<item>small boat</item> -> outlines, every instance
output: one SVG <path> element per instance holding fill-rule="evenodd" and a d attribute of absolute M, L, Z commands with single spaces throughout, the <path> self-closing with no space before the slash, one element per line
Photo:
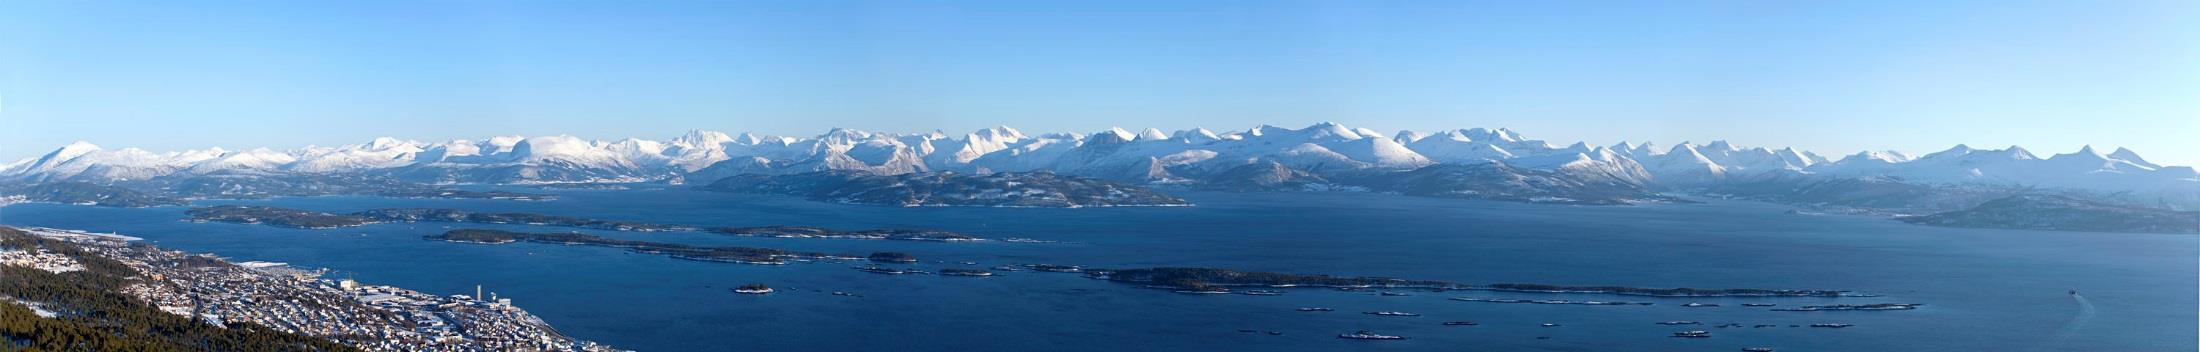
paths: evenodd
<path fill-rule="evenodd" d="M 1561 326 L 1560 324 L 1552 323 L 1543 323 L 1539 325 L 1542 327 L 1557 327 Z"/>
<path fill-rule="evenodd" d="M 1672 334 L 1672 337 L 1689 338 L 1707 338 L 1712 337 L 1708 331 L 1694 330 L 1696 331 L 1690 331 L 1676 332 Z"/>
<path fill-rule="evenodd" d="M 946 276 L 971 276 L 976 277 L 993 276 L 994 273 L 982 270 L 957 268 L 949 268 L 945 269 L 941 269 L 940 274 Z"/>
<path fill-rule="evenodd" d="M 2077 295 L 2078 293 L 2078 291 L 2074 289 L 2070 290 L 2069 291 L 2069 295 Z"/>
<path fill-rule="evenodd" d="M 1376 311 L 1374 312 L 1364 312 L 1364 314 L 1387 316 L 1420 316 L 1420 314 L 1414 313 L 1403 312 L 1395 311 Z"/>
<path fill-rule="evenodd" d="M 1663 325 L 1698 325 L 1702 323 L 1695 321 L 1667 321 L 1665 322 L 1659 322 L 1656 324 Z"/>
<path fill-rule="evenodd" d="M 1365 340 L 1398 340 L 1405 338 L 1401 336 L 1389 335 L 1382 335 L 1369 331 L 1364 330 L 1353 333 L 1337 335 L 1339 338 Z"/>
<path fill-rule="evenodd" d="M 774 289 L 762 284 L 748 284 L 732 289 L 733 292 L 743 294 L 757 294 L 757 295 L 773 293 Z"/>
<path fill-rule="evenodd" d="M 1306 312 L 1313 312 L 1317 311 L 1322 312 L 1335 311 L 1331 308 L 1321 307 L 1302 307 L 1297 309 L 1297 311 Z"/>
<path fill-rule="evenodd" d="M 1448 326 L 1471 326 L 1478 325 L 1478 323 L 1469 321 L 1448 321 L 1441 324 Z"/>
<path fill-rule="evenodd" d="M 1081 273 L 1085 271 L 1080 266 L 1071 266 L 1047 264 L 1026 264 L 1022 267 L 1037 271 L 1063 273 Z"/>
<path fill-rule="evenodd" d="M 881 274 L 898 275 L 911 273 L 911 271 L 873 266 L 867 267 L 860 267 L 856 269 L 865 272 Z"/>

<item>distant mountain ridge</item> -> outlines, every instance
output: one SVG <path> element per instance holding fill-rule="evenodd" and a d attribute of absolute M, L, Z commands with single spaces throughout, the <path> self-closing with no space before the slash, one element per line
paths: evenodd
<path fill-rule="evenodd" d="M 1927 215 L 1897 218 L 1902 221 L 1915 224 L 1950 227 L 2084 231 L 2167 233 L 2200 233 L 2200 212 L 2175 211 L 2108 204 L 2061 196 L 2047 195 L 2019 195 L 1988 201 L 1969 209 Z"/>
<path fill-rule="evenodd" d="M 589 141 L 569 136 L 507 137 L 439 142 L 379 138 L 360 144 L 279 151 L 264 148 L 245 150 L 214 149 L 158 153 L 133 148 L 109 149 L 80 141 L 39 156 L 0 165 L 0 180 L 27 183 L 63 181 L 105 183 L 216 174 L 235 175 L 359 174 L 429 184 L 684 181 L 703 183 L 741 174 L 783 175 L 825 171 L 851 171 L 882 175 L 948 171 L 968 174 L 1037 171 L 1137 183 L 1185 183 L 1233 173 L 1246 178 L 1254 165 L 1268 175 L 1293 175 L 1292 184 L 1327 181 L 1311 176 L 1372 171 L 1402 172 L 1434 165 L 1476 165 L 1497 162 L 1521 171 L 1548 172 L 1593 183 L 1617 182 L 1655 190 L 1711 189 L 1779 177 L 1890 180 L 1907 184 L 1980 185 L 2059 188 L 2106 192 L 2137 192 L 2200 199 L 2200 174 L 2191 167 L 2156 165 L 2123 148 L 2105 154 L 2092 148 L 2042 158 L 2022 148 L 1980 149 L 1963 146 L 1915 157 L 1892 151 L 1861 152 L 1836 159 L 1790 148 L 1742 148 L 1722 141 L 1661 147 L 1646 143 L 1552 145 L 1506 129 L 1464 129 L 1433 132 L 1403 131 L 1392 134 L 1322 122 L 1299 130 L 1268 126 L 1225 132 L 1197 129 L 1175 131 L 1111 129 L 1091 134 L 1029 134 L 1007 127 L 988 128 L 957 136 L 942 133 L 892 134 L 838 128 L 810 138 L 694 131 L 670 140 Z"/>

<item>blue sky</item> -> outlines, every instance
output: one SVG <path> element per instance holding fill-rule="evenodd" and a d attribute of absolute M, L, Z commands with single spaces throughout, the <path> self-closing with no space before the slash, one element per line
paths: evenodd
<path fill-rule="evenodd" d="M 692 128 L 810 136 L 833 126 L 897 132 L 945 130 L 953 134 L 1004 123 L 1028 131 L 1097 131 L 1111 126 L 1240 129 L 1264 123 L 1294 127 L 1325 120 L 1382 130 L 1505 127 L 1553 141 L 1732 141 L 1741 145 L 1793 146 L 1834 155 L 1875 148 L 1925 153 L 1963 142 L 1984 148 L 2020 144 L 2040 154 L 2067 152 L 2085 144 L 2130 147 L 2160 162 L 2200 165 L 2200 5 L 2195 1 L 1868 1 L 1550 2 L 1026 1 L 975 2 L 287 1 L 130 3 L 98 1 L 0 1 L 0 159 L 33 156 L 74 140 L 155 149 L 356 144 L 380 135 L 429 140 L 509 135 L 572 134 L 588 138 L 670 138 Z"/>

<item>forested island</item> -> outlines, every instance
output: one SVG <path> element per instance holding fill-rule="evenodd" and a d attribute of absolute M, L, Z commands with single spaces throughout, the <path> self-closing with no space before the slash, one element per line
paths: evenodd
<path fill-rule="evenodd" d="M 1352 277 L 1243 271 L 1209 268 L 1162 267 L 1138 269 L 1084 269 L 1087 277 L 1151 287 L 1202 292 L 1226 291 L 1232 286 L 1375 288 L 1419 288 L 1443 290 L 1479 290 L 1523 292 L 1608 294 L 1674 297 L 1717 297 L 1740 296 L 1763 297 L 1844 297 L 1863 296 L 1840 290 L 1709 289 L 1681 288 L 1651 288 L 1608 286 L 1568 286 L 1514 283 L 1491 284 L 1479 286 L 1435 280 L 1415 280 L 1381 277 Z"/>
<path fill-rule="evenodd" d="M 869 260 L 876 262 L 899 263 L 914 263 L 919 261 L 915 256 L 906 253 L 896 252 L 875 252 L 865 257 Z"/>
<path fill-rule="evenodd" d="M 210 221 L 249 224 L 262 224 L 281 227 L 316 229 L 323 229 L 356 226 L 374 223 L 374 219 L 355 215 L 341 215 L 286 208 L 236 205 L 223 205 L 190 209 L 186 213 L 193 221 Z"/>
<path fill-rule="evenodd" d="M 1902 217 L 1897 220 L 1913 224 L 1949 227 L 2111 232 L 2157 233 L 2200 233 L 2200 212 L 2151 208 L 2081 199 L 2074 197 L 2058 195 L 2027 194 L 2007 197 L 1989 201 L 1968 209 L 1922 216 Z"/>
<path fill-rule="evenodd" d="M 765 226 L 761 227 L 722 227 L 710 229 L 714 232 L 731 235 L 788 238 L 826 238 L 904 240 L 909 241 L 940 241 L 944 242 L 965 241 L 978 241 L 982 238 L 951 232 L 935 230 L 916 230 L 882 229 L 851 231 L 842 231 L 818 227 L 800 226 Z"/>
<path fill-rule="evenodd" d="M 484 229 L 457 229 L 434 235 L 424 236 L 425 239 L 478 244 L 500 244 L 525 241 L 538 243 L 599 246 L 629 249 L 641 253 L 663 254 L 677 259 L 771 265 L 784 264 L 787 259 L 803 258 L 814 259 L 851 259 L 853 256 L 839 256 L 810 252 L 799 252 L 768 248 L 730 246 L 710 247 L 670 243 L 609 239 L 598 236 L 578 233 L 531 233 Z"/>
<path fill-rule="evenodd" d="M 689 227 L 633 222 L 592 219 L 529 213 L 492 213 L 440 208 L 393 208 L 362 211 L 354 214 L 360 216 L 386 221 L 420 222 L 427 221 L 461 222 L 499 224 L 516 224 L 560 226 L 626 231 L 689 231 L 695 228 Z"/>
<path fill-rule="evenodd" d="M 370 195 L 395 198 L 450 199 L 484 199 L 530 201 L 548 201 L 558 199 L 553 195 L 514 192 L 502 191 L 478 191 L 447 189 L 405 189 L 374 192 Z"/>
<path fill-rule="evenodd" d="M 1440 281 L 1402 279 L 1375 277 L 1340 277 L 1325 275 L 1312 275 L 1254 272 L 1209 268 L 1161 267 L 1138 269 L 1084 269 L 1087 277 L 1111 281 L 1182 290 L 1206 291 L 1227 290 L 1227 286 L 1277 286 L 1281 287 L 1304 286 L 1333 287 L 1406 287 L 1429 288 L 1460 288 L 1464 285 Z"/>
<path fill-rule="evenodd" d="M 1764 297 L 1771 296 L 1794 297 L 1837 297 L 1860 296 L 1849 291 L 1835 290 L 1784 290 L 1762 289 L 1707 289 L 1685 288 L 1652 288 L 1609 286 L 1569 286 L 1517 283 L 1500 283 L 1467 288 L 1483 290 L 1517 292 L 1558 293 L 1588 293 L 1670 297 Z"/>

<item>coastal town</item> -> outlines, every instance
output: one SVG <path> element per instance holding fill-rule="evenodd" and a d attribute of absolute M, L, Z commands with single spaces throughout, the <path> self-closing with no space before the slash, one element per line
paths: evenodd
<path fill-rule="evenodd" d="M 610 347 L 565 336 L 540 319 L 511 304 L 511 299 L 475 294 L 437 295 L 397 287 L 362 284 L 349 279 L 338 280 L 321 277 L 324 271 L 294 268 L 280 263 L 253 262 L 231 263 L 209 255 L 157 249 L 126 236 L 41 228 L 27 228 L 27 233 L 76 245 L 88 253 L 119 262 L 136 271 L 142 279 L 124 289 L 125 294 L 145 301 L 161 310 L 217 326 L 248 323 L 285 332 L 328 339 L 341 344 L 372 351 L 617 351 Z M 73 258 L 37 250 L 0 250 L 0 263 L 58 272 L 83 269 Z"/>

